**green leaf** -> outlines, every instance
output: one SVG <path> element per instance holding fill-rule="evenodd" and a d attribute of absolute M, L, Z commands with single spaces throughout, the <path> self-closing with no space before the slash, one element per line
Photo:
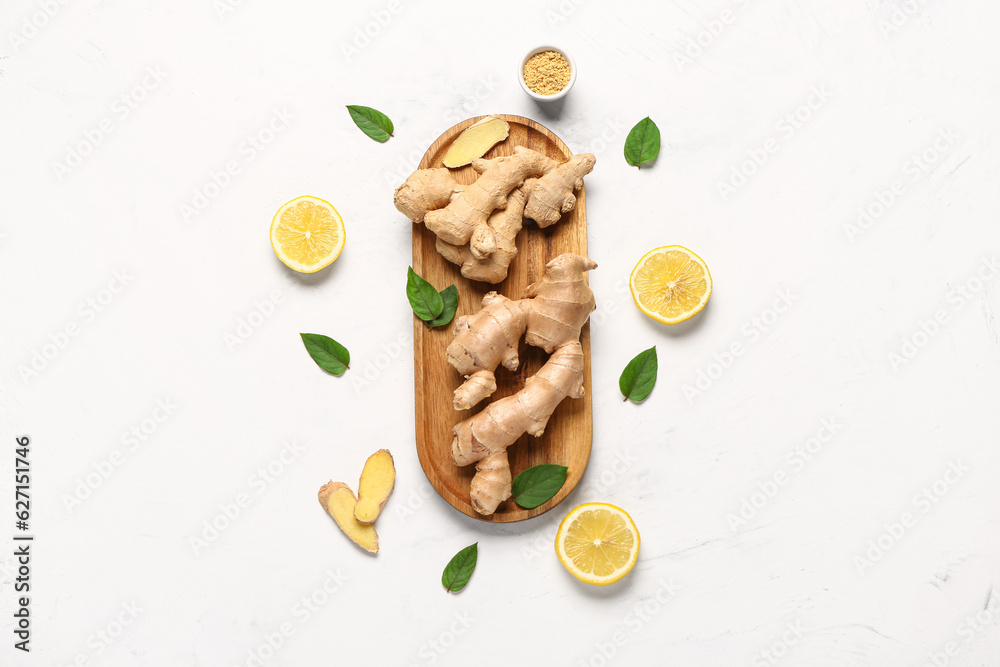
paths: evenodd
<path fill-rule="evenodd" d="M 640 402 L 648 396 L 655 385 L 657 374 L 657 358 L 655 346 L 640 353 L 632 359 L 623 371 L 619 380 L 620 390 L 626 401 L 630 399 L 635 402 Z"/>
<path fill-rule="evenodd" d="M 439 316 L 427 324 L 431 327 L 435 327 L 447 325 L 453 320 L 457 309 L 459 296 L 457 288 L 454 284 L 439 292 L 443 304 L 443 308 Z"/>
<path fill-rule="evenodd" d="M 658 127 L 650 118 L 646 117 L 634 126 L 628 135 L 625 143 L 624 152 L 625 158 L 628 164 L 641 168 L 641 164 L 656 159 L 660 149 L 660 135 Z"/>
<path fill-rule="evenodd" d="M 475 570 L 478 554 L 478 542 L 463 549 L 456 554 L 447 565 L 442 575 L 442 584 L 448 592 L 459 592 L 465 587 Z"/>
<path fill-rule="evenodd" d="M 426 322 L 431 322 L 441 315 L 444 308 L 443 297 L 433 285 L 414 272 L 409 266 L 407 280 L 406 291 L 412 310 L 418 318 Z"/>
<path fill-rule="evenodd" d="M 516 503 L 523 508 L 532 509 L 541 505 L 554 497 L 563 485 L 566 479 L 568 470 L 566 466 L 551 464 L 540 464 L 527 469 L 518 474 L 512 482 L 512 495 Z"/>
<path fill-rule="evenodd" d="M 379 142 L 386 142 L 392 135 L 394 129 L 392 121 L 386 116 L 380 112 L 369 107 L 356 105 L 348 105 L 347 108 L 355 124 L 369 137 Z"/>
<path fill-rule="evenodd" d="M 342 375 L 349 367 L 350 355 L 347 349 L 331 338 L 324 335 L 307 333 L 299 333 L 308 352 L 317 365 L 325 371 L 334 375 Z"/>

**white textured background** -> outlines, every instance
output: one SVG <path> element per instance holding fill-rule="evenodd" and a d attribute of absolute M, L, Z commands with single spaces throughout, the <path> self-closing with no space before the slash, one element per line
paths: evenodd
<path fill-rule="evenodd" d="M 1 539 L 11 545 L 13 437 L 28 433 L 33 442 L 33 653 L 12 649 L 13 547 L 0 549 L 4 665 L 321 665 L 375 657 L 380 665 L 1000 665 L 1000 457 L 997 443 L 1000 167 L 999 5 L 988 0 L 785 0 L 561 3 L 357 2 L 7 0 L 2 8 L 0 283 Z M 587 184 L 593 285 L 600 308 L 593 325 L 594 449 L 585 481 L 559 509 L 528 523 L 493 527 L 460 515 L 432 493 L 413 446 L 411 316 L 403 291 L 411 227 L 391 206 L 391 193 L 436 136 L 459 119 L 490 112 L 520 113 L 545 123 L 574 149 L 599 155 Z M 560 567 L 550 546 L 558 520 L 577 502 L 616 502 L 632 514 L 644 538 L 638 568 L 621 583 L 601 591 L 576 583 Z M 667 329 L 633 307 L 625 282 L 635 262 L 648 248 L 679 243 L 700 253 L 712 270 L 716 290 L 706 311 L 686 325 Z M 293 275 L 275 260 L 266 235 L 276 207 L 302 193 L 332 200 L 347 221 L 348 247 L 332 268 L 312 278 Z M 349 544 L 315 502 L 316 488 L 331 477 L 353 484 L 368 453 L 390 447 L 399 468 L 397 488 L 378 524 L 383 551 L 374 559 Z M 561 110 L 543 111 L 520 91 L 514 73 L 521 53 L 545 41 L 564 45 L 577 59 L 579 80 Z M 621 403 L 616 378 L 629 357 L 655 343 L 660 359 L 659 384 L 643 405 Z M 340 379 L 320 373 L 301 347 L 300 330 L 332 334 L 353 352 L 352 370 Z M 629 127 L 648 114 L 660 125 L 665 145 L 654 167 L 637 172 L 620 154 Z M 480 565 L 464 593 L 447 596 L 438 582 L 443 566 L 458 549 L 479 540 Z M 380 146 L 354 128 L 344 104 L 375 106 L 395 120 L 395 138 Z"/>

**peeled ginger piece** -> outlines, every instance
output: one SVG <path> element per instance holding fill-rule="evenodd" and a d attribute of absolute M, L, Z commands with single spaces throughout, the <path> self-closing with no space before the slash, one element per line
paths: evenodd
<path fill-rule="evenodd" d="M 454 141 L 449 148 L 443 160 L 445 167 L 454 168 L 467 165 L 484 156 L 493 146 L 507 138 L 509 134 L 509 125 L 501 118 L 494 116 L 489 116 L 465 129 Z"/>
<path fill-rule="evenodd" d="M 319 502 L 335 521 L 344 533 L 358 545 L 370 552 L 377 553 L 379 549 L 377 533 L 372 525 L 359 522 L 355 517 L 355 509 L 357 501 L 353 492 L 346 484 L 332 481 L 322 486 L 318 494 Z"/>
<path fill-rule="evenodd" d="M 354 515 L 357 521 L 367 524 L 373 523 L 379 515 L 394 487 L 395 475 L 394 463 L 391 455 L 387 449 L 381 449 L 369 457 L 363 469 L 359 482 L 358 500 L 354 510 Z"/>

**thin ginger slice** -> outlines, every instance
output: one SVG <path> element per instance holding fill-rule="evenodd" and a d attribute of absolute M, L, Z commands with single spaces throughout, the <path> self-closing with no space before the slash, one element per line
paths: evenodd
<path fill-rule="evenodd" d="M 385 449 L 381 449 L 369 457 L 363 469 L 359 482 L 358 500 L 354 510 L 354 515 L 357 521 L 366 524 L 371 524 L 377 519 L 394 487 L 395 475 L 394 463 L 390 452 Z"/>
<path fill-rule="evenodd" d="M 354 515 L 357 500 L 353 492 L 346 484 L 331 481 L 321 487 L 318 494 L 319 502 L 336 522 L 343 532 L 359 546 L 372 553 L 377 553 L 379 549 L 377 533 L 372 525 L 359 522 Z"/>
<path fill-rule="evenodd" d="M 507 138 L 509 134 L 509 126 L 503 119 L 493 116 L 488 116 L 464 130 L 452 143 L 443 159 L 443 163 L 446 167 L 455 168 L 467 165 L 484 156 L 493 146 Z"/>

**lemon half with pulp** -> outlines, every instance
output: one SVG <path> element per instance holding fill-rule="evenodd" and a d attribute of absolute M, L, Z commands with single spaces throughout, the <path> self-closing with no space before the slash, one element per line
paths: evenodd
<path fill-rule="evenodd" d="M 582 582 L 595 585 L 607 585 L 617 582 L 632 570 L 636 563 L 640 544 L 640 537 L 634 522 L 623 509 L 604 503 L 585 503 L 574 508 L 561 522 L 555 541 L 555 550 L 562 565 L 575 577 Z"/>
<path fill-rule="evenodd" d="M 313 273 L 331 264 L 343 250 L 346 238 L 343 220 L 334 207 L 324 200 L 310 196 L 301 196 L 283 205 L 273 217 L 270 232 L 271 245 L 278 258 L 288 267 L 301 273 Z"/>
<path fill-rule="evenodd" d="M 703 260 L 689 249 L 675 245 L 657 248 L 644 255 L 633 270 L 630 279 L 630 288 L 635 303 L 644 314 L 662 323 L 675 324 L 687 320 L 702 310 L 706 304 L 712 291 L 712 280 L 707 266 Z"/>

